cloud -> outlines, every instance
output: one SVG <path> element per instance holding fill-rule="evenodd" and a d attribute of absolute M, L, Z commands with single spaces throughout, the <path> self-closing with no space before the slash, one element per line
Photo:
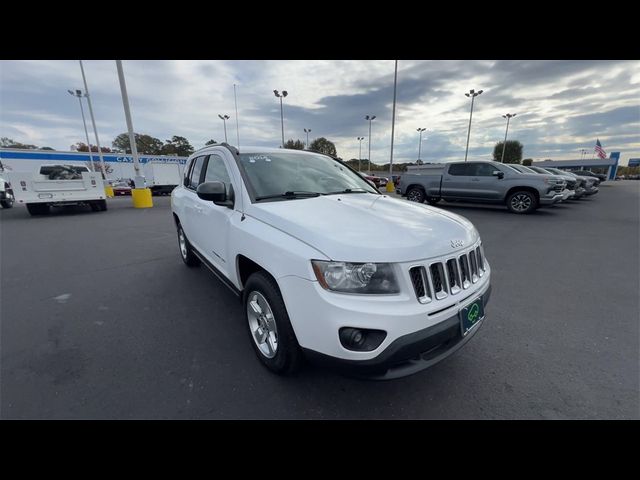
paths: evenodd
<path fill-rule="evenodd" d="M 463 94 L 471 88 L 485 92 L 475 99 L 470 144 L 470 155 L 488 159 L 496 142 L 505 138 L 503 113 L 517 113 L 510 123 L 509 138 L 522 141 L 526 157 L 539 158 L 553 152 L 554 158 L 571 158 L 579 148 L 592 148 L 598 137 L 608 151 L 619 148 L 623 158 L 640 156 L 639 95 L 640 61 L 540 61 L 494 60 L 399 61 L 394 159 L 399 162 L 416 160 L 418 153 L 418 127 L 426 127 L 421 158 L 440 161 L 464 158 L 471 101 Z M 390 156 L 394 61 L 298 61 L 236 61 L 123 61 L 135 130 L 164 140 L 176 134 L 187 137 L 197 149 L 210 139 L 223 140 L 223 125 L 217 114 L 231 115 L 227 125 L 230 142 L 236 142 L 233 84 L 237 84 L 241 145 L 277 146 L 281 143 L 280 105 L 272 89 L 287 90 L 289 94 L 284 100 L 285 138 L 306 140 L 303 128 L 312 128 L 312 139 L 320 135 L 334 141 L 342 158 L 358 157 L 358 136 L 368 136 L 367 113 L 378 116 L 372 125 L 372 161 L 386 164 Z M 77 100 L 66 93 L 66 89 L 83 87 L 78 61 L 3 61 L 0 71 L 2 106 L 0 113 L 0 134 L 22 142 L 68 149 L 71 144 L 85 140 Z M 100 137 L 105 146 L 126 129 L 115 61 L 84 61 Z M 362 142 L 364 156 L 369 147 L 368 138 Z"/>

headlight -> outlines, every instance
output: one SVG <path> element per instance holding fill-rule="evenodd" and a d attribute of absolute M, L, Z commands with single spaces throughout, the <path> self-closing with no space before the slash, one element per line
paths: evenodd
<path fill-rule="evenodd" d="M 358 263 L 336 262 L 312 260 L 313 270 L 320 285 L 325 289 L 338 292 L 358 294 L 392 294 L 399 293 L 399 287 L 391 264 L 385 263 Z"/>

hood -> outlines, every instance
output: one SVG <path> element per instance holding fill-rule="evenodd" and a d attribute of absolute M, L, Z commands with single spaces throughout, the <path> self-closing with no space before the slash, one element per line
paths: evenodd
<path fill-rule="evenodd" d="M 475 227 L 465 218 L 440 209 L 383 195 L 365 194 L 346 194 L 252 204 L 246 213 L 312 246 L 332 260 L 355 262 L 402 262 L 419 260 L 437 256 L 448 255 L 472 245 L 479 238 Z M 452 241 L 463 241 L 463 247 L 452 247 Z"/>
<path fill-rule="evenodd" d="M 525 173 L 519 173 L 524 177 L 529 178 L 535 180 L 540 180 L 546 178 L 550 179 L 557 183 L 561 183 L 563 180 L 561 177 L 552 175 L 553 174 L 541 174 L 535 173 L 537 174 Z"/>

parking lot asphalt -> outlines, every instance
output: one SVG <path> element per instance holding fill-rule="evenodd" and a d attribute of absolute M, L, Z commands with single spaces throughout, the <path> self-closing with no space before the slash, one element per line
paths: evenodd
<path fill-rule="evenodd" d="M 479 229 L 492 270 L 493 291 L 484 326 L 466 347 L 434 367 L 405 379 L 381 382 L 352 379 L 310 364 L 294 377 L 278 377 L 261 366 L 251 349 L 239 300 L 205 268 L 187 269 L 180 259 L 168 197 L 154 197 L 153 209 L 133 209 L 130 197 L 109 200 L 109 211 L 96 213 L 71 207 L 46 217 L 30 217 L 23 206 L 0 211 L 1 332 L 0 419 L 617 419 L 640 418 L 639 379 L 639 231 L 640 181 L 605 182 L 595 197 L 547 208 L 528 216 L 510 214 L 502 207 L 442 203 L 443 208 L 465 216 Z"/>

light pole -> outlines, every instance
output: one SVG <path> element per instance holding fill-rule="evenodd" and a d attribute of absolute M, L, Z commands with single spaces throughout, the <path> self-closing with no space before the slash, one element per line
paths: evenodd
<path fill-rule="evenodd" d="M 218 117 L 223 120 L 224 125 L 225 143 L 228 143 L 227 139 L 226 122 L 230 117 L 229 116 L 225 114 L 224 116 L 219 114 Z"/>
<path fill-rule="evenodd" d="M 426 132 L 426 128 L 418 128 L 417 130 L 419 133 L 419 147 L 418 160 L 421 160 L 421 152 L 422 134 L 425 130 Z"/>
<path fill-rule="evenodd" d="M 282 136 L 282 147 L 283 149 L 285 144 L 284 135 L 284 130 L 283 109 L 283 98 L 287 96 L 288 92 L 283 90 L 281 95 L 277 90 L 273 90 L 275 96 L 279 98 L 280 99 L 281 113 Z"/>
<path fill-rule="evenodd" d="M 359 142 L 359 156 L 358 171 L 361 171 L 361 152 L 362 140 L 366 137 L 357 137 L 357 139 Z"/>
<path fill-rule="evenodd" d="M 581 149 L 581 161 L 583 160 L 584 156 L 584 155 L 589 151 L 585 149 Z"/>
<path fill-rule="evenodd" d="M 239 129 L 238 110 L 237 103 L 236 84 L 234 84 L 234 100 L 235 104 L 236 120 L 237 143 L 237 148 L 240 149 Z"/>
<path fill-rule="evenodd" d="M 371 116 L 366 114 L 365 119 L 365 120 L 369 121 L 369 129 L 368 146 L 369 152 L 368 156 L 369 174 L 371 174 L 371 125 L 372 121 L 377 117 L 375 115 Z"/>
<path fill-rule="evenodd" d="M 83 109 L 82 102 L 83 92 L 79 89 L 74 90 L 76 91 L 67 90 L 69 94 L 78 98 L 80 106 L 85 135 L 89 152 L 90 163 L 90 167 L 91 171 L 95 171 L 93 165 L 93 160 L 89 138 Z"/>
<path fill-rule="evenodd" d="M 471 106 L 470 119 L 469 123 L 468 132 L 467 142 L 465 154 L 465 163 L 467 160 L 468 150 L 469 144 L 470 132 L 472 117 L 474 101 L 475 97 L 483 93 L 483 90 L 480 90 L 476 93 L 473 89 L 468 92 L 470 93 L 465 93 L 465 96 L 470 97 L 472 98 Z"/>
<path fill-rule="evenodd" d="M 306 133 L 306 141 L 307 141 L 306 145 L 306 149 L 309 150 L 309 134 L 311 131 L 311 129 L 304 128 L 304 132 Z"/>
<path fill-rule="evenodd" d="M 503 149 L 501 159 L 501 163 L 504 163 L 504 158 L 506 147 L 507 136 L 509 125 L 510 118 L 514 117 L 518 114 L 512 114 L 508 113 L 502 117 L 507 119 L 507 121 L 505 134 L 505 138 L 503 144 Z"/>
<path fill-rule="evenodd" d="M 394 142 L 395 116 L 396 106 L 397 80 L 398 60 L 395 61 L 394 84 L 394 95 L 393 99 L 392 120 L 391 143 L 390 161 L 389 170 L 389 178 L 386 187 L 386 192 L 395 192 L 395 187 L 393 182 L 392 169 L 393 164 Z"/>
<path fill-rule="evenodd" d="M 82 60 L 79 60 L 81 70 L 85 89 L 85 95 L 88 104 L 90 116 L 92 123 L 96 140 L 96 144 L 98 151 L 102 173 L 104 179 L 106 179 L 106 171 L 103 157 L 99 140 L 98 133 L 93 113 L 91 100 L 85 75 Z"/>

